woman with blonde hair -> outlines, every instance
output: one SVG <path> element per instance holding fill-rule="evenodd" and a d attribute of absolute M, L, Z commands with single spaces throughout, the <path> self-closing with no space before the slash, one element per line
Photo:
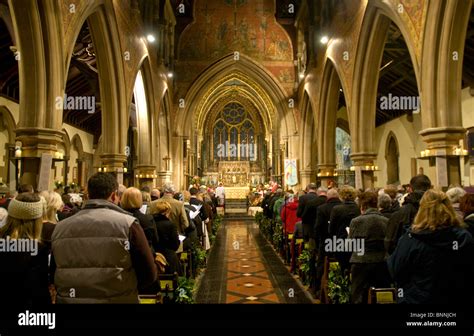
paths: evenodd
<path fill-rule="evenodd" d="M 46 209 L 43 215 L 43 223 L 57 224 L 58 220 L 57 211 L 61 211 L 64 206 L 64 203 L 60 194 L 56 192 L 52 191 L 41 191 L 40 196 L 44 198 L 46 203 Z"/>
<path fill-rule="evenodd" d="M 125 190 L 122 195 L 120 204 L 123 209 L 131 213 L 138 221 L 144 232 L 147 239 L 152 252 L 156 252 L 158 247 L 158 243 L 159 239 L 155 224 L 152 216 L 144 213 L 140 210 L 143 205 L 143 192 L 136 188 L 130 187 Z"/>
<path fill-rule="evenodd" d="M 43 231 L 43 216 L 45 208 L 45 200 L 37 194 L 24 192 L 11 201 L 8 208 L 8 216 L 5 224 L 0 230 L 0 239 L 11 248 L 15 245 L 15 250 L 0 251 L 0 300 L 3 306 L 18 305 L 29 307 L 37 305 L 51 304 L 51 298 L 49 290 L 49 272 L 48 257 L 50 253 L 50 248 L 44 241 L 51 241 L 51 231 Z"/>
<path fill-rule="evenodd" d="M 433 190 L 427 190 L 421 199 L 419 210 L 409 231 L 401 237 L 394 252 L 388 260 L 389 271 L 401 294 L 397 297 L 400 303 L 443 304 L 450 303 L 474 303 L 474 288 L 472 284 L 474 280 L 474 241 L 469 232 L 463 228 L 457 216 L 449 199 L 444 192 Z"/>

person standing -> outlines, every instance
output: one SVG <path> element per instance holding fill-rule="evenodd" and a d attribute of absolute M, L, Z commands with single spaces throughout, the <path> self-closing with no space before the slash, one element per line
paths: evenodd
<path fill-rule="evenodd" d="M 412 304 L 462 304 L 472 305 L 474 301 L 474 288 L 472 284 L 474 280 L 474 241 L 472 235 L 462 227 L 448 197 L 442 191 L 428 190 L 422 197 L 419 210 L 409 230 L 401 237 L 395 250 L 387 262 L 389 271 L 399 290 L 398 302 Z"/>
<path fill-rule="evenodd" d="M 88 182 L 88 190 L 89 198 L 81 211 L 57 224 L 52 237 L 52 248 L 56 266 L 56 270 L 54 279 L 57 292 L 57 303 L 138 303 L 138 292 L 153 284 L 157 278 L 157 268 L 145 234 L 137 219 L 117 205 L 119 199 L 117 195 L 118 185 L 117 181 L 113 175 L 99 172 L 93 175 Z"/>
<path fill-rule="evenodd" d="M 406 196 L 402 207 L 397 211 L 393 213 L 388 223 L 385 241 L 385 247 L 389 255 L 393 252 L 400 237 L 408 230 L 414 219 L 418 211 L 420 201 L 424 193 L 431 188 L 431 180 L 425 175 L 416 175 L 410 180 L 409 191 L 408 195 Z"/>
<path fill-rule="evenodd" d="M 49 245 L 44 243 L 51 239 L 51 230 L 43 230 L 43 217 L 46 207 L 45 200 L 37 194 L 26 192 L 19 195 L 9 203 L 8 214 L 5 225 L 0 230 L 0 240 L 10 239 L 11 241 L 18 240 L 17 245 L 22 246 L 24 250 L 14 252 L 0 251 L 0 301 L 3 307 L 18 305 L 26 307 L 44 306 L 51 303 L 51 298 L 49 290 L 49 273 L 48 258 L 50 251 Z"/>
<path fill-rule="evenodd" d="M 362 214 L 351 221 L 350 225 L 348 238 L 354 240 L 352 246 L 360 247 L 362 250 L 353 251 L 350 259 L 352 280 L 351 287 L 351 303 L 360 304 L 368 302 L 368 292 L 370 287 L 388 287 L 390 284 L 390 278 L 385 260 L 386 254 L 384 245 L 384 241 L 388 219 L 379 212 L 378 207 L 378 198 L 376 192 L 363 192 L 359 197 L 359 205 Z"/>
<path fill-rule="evenodd" d="M 223 207 L 225 203 L 225 190 L 222 181 L 216 189 L 216 196 L 218 200 L 218 206 Z"/>
<path fill-rule="evenodd" d="M 155 201 L 151 202 L 148 208 L 149 213 L 156 213 L 156 209 L 154 209 L 157 205 L 158 202 L 163 202 L 165 201 L 169 203 L 171 207 L 171 212 L 169 216 L 170 221 L 176 226 L 179 234 L 181 235 L 185 235 L 189 225 L 188 219 L 186 213 L 183 202 L 178 200 L 174 199 L 174 195 L 176 192 L 175 188 L 173 184 L 168 182 L 163 185 L 163 197 Z"/>
<path fill-rule="evenodd" d="M 142 194 L 138 188 L 130 187 L 125 190 L 122 196 L 121 201 L 121 207 L 125 210 L 131 213 L 138 221 L 144 232 L 152 252 L 156 252 L 158 247 L 158 235 L 154 221 L 151 215 L 142 213 L 141 209 L 143 205 L 143 201 Z"/>

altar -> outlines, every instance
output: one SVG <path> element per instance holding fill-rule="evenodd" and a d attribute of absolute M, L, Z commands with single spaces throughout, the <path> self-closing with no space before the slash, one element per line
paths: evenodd
<path fill-rule="evenodd" d="M 249 191 L 249 188 L 247 187 L 225 187 L 225 198 L 228 199 L 246 199 L 248 195 Z"/>

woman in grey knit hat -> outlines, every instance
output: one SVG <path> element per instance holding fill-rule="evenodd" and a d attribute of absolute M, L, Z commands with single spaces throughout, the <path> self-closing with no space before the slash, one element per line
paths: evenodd
<path fill-rule="evenodd" d="M 49 290 L 49 265 L 48 258 L 51 249 L 42 242 L 52 239 L 44 235 L 51 235 L 50 230 L 47 234 L 43 230 L 43 216 L 46 206 L 45 199 L 36 194 L 22 193 L 11 201 L 8 208 L 8 216 L 5 224 L 0 230 L 0 303 L 5 304 L 13 304 L 28 307 L 33 307 L 51 303 L 51 298 Z"/>

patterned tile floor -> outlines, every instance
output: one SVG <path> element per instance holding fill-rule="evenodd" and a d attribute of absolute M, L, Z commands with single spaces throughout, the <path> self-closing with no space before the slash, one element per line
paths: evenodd
<path fill-rule="evenodd" d="M 226 257 L 225 259 L 227 270 L 226 303 L 245 303 L 249 304 L 262 303 L 280 303 L 281 301 L 278 297 L 270 279 L 263 260 L 258 250 L 256 242 L 251 232 L 249 225 L 243 222 L 233 222 L 228 226 L 226 245 Z"/>
<path fill-rule="evenodd" d="M 217 235 L 216 240 L 208 258 L 207 267 L 200 283 L 196 298 L 196 303 L 229 304 L 240 303 L 245 304 L 312 303 L 311 297 L 298 283 L 272 247 L 260 233 L 257 225 L 251 217 L 247 220 L 225 219 Z"/>

